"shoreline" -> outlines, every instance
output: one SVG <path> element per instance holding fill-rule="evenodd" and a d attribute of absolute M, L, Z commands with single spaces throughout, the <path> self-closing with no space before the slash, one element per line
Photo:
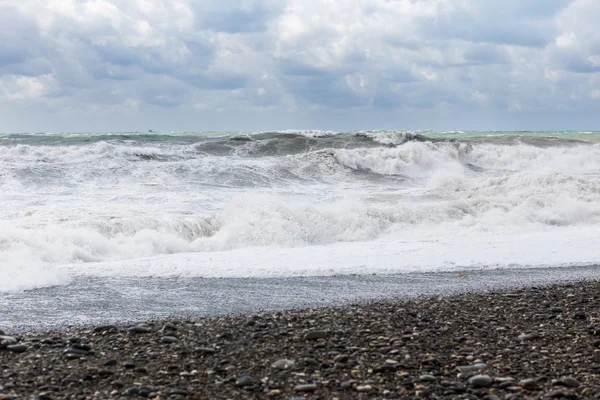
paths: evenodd
<path fill-rule="evenodd" d="M 0 399 L 25 398 L 34 395 L 44 399 L 81 398 L 152 398 L 173 400 L 191 398 L 340 398 L 479 398 L 484 399 L 557 398 L 600 398 L 600 280 L 485 292 L 438 295 L 405 299 L 372 300 L 337 306 L 206 317 L 162 318 L 132 325 L 84 326 L 67 330 L 31 331 L 13 335 L 17 342 L 11 350 L 1 349 L 2 379 L 0 383 Z"/>
<path fill-rule="evenodd" d="M 70 284 L 21 292 L 0 293 L 0 327 L 15 332 L 43 331 L 112 323 L 121 324 L 142 320 L 173 318 L 194 318 L 219 315 L 244 314 L 264 311 L 290 310 L 313 307 L 327 307 L 387 299 L 405 299 L 426 296 L 508 290 L 527 287 L 596 279 L 600 266 L 589 265 L 576 267 L 472 270 L 447 272 L 430 272 L 378 275 L 346 275 L 313 277 L 261 278 L 192 278 L 76 277 Z"/>

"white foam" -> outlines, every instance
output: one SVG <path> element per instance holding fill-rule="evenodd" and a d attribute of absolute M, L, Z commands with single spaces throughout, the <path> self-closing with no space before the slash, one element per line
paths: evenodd
<path fill-rule="evenodd" d="M 596 246 L 596 235 L 585 229 L 569 229 L 558 234 L 555 230 L 532 232 L 511 235 L 465 236 L 447 235 L 434 238 L 415 238 L 403 240 L 378 240 L 365 242 L 341 243 L 294 248 L 258 247 L 217 252 L 189 253 L 109 262 L 65 265 L 61 267 L 65 273 L 82 276 L 227 277 L 233 278 L 256 277 L 320 276 L 374 273 L 383 274 L 394 273 L 452 271 L 499 268 L 560 267 L 594 264 L 600 257 L 600 247 Z"/>
<path fill-rule="evenodd" d="M 0 217 L 0 291 L 27 289 L 66 282 L 72 274 L 231 276 L 278 276 L 389 272 L 539 265 L 553 266 L 600 262 L 596 244 L 600 217 L 600 145 L 543 148 L 523 144 L 509 145 L 408 142 L 397 147 L 321 150 L 297 155 L 251 158 L 242 153 L 225 157 L 200 156 L 193 145 L 168 143 L 138 147 L 131 143 L 99 143 L 77 146 L 0 146 L 0 187 L 3 204 Z"/>

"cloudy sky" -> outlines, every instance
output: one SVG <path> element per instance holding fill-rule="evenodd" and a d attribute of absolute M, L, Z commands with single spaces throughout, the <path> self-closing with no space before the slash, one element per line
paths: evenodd
<path fill-rule="evenodd" d="M 346 130 L 371 129 L 600 129 L 600 2 L 593 0 L 145 0 L 0 0 L 0 132 L 170 130 L 200 131 L 215 130 L 322 129 Z"/>

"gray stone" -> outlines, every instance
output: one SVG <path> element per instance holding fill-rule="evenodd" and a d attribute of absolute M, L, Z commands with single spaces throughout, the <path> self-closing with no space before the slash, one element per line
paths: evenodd
<path fill-rule="evenodd" d="M 575 388 L 579 387 L 580 383 L 574 378 L 570 377 L 563 377 L 554 383 L 554 385 L 558 385 L 567 387 L 571 388 Z"/>
<path fill-rule="evenodd" d="M 0 336 L 0 348 L 4 348 L 9 345 L 13 345 L 18 343 L 17 339 L 13 337 L 7 336 Z"/>
<path fill-rule="evenodd" d="M 484 363 L 477 363 L 473 365 L 459 366 L 457 368 L 460 372 L 464 373 L 476 371 L 484 370 L 488 369 L 488 365 Z"/>
<path fill-rule="evenodd" d="M 524 333 L 518 336 L 518 338 L 519 340 L 524 341 L 532 340 L 542 337 L 537 333 L 530 333 L 526 334 Z"/>
<path fill-rule="evenodd" d="M 294 366 L 295 362 L 294 360 L 285 359 L 281 359 L 276 361 L 270 366 L 275 369 L 284 370 L 289 369 Z"/>
<path fill-rule="evenodd" d="M 313 392 L 317 389 L 317 385 L 315 384 L 303 384 L 295 386 L 294 390 L 298 392 Z"/>
<path fill-rule="evenodd" d="M 103 332 L 114 332 L 118 331 L 118 328 L 114 325 L 103 325 L 94 328 L 94 332 L 98 333 Z"/>
<path fill-rule="evenodd" d="M 493 384 L 493 380 L 490 376 L 486 375 L 475 375 L 468 380 L 469 385 L 474 388 L 484 388 L 489 387 Z"/>
<path fill-rule="evenodd" d="M 129 331 L 133 333 L 140 334 L 150 333 L 152 330 L 146 327 L 139 325 L 137 325 L 130 328 L 129 327 Z"/>
<path fill-rule="evenodd" d="M 433 382 L 437 381 L 437 378 L 435 376 L 431 375 L 421 375 L 418 380 L 421 382 Z"/>
<path fill-rule="evenodd" d="M 84 356 L 85 355 L 89 355 L 89 352 L 85 350 L 81 349 L 74 348 L 70 347 L 72 348 L 68 348 L 62 353 L 69 354 L 75 354 Z"/>
<path fill-rule="evenodd" d="M 169 343 L 167 344 L 176 343 L 178 342 L 178 339 L 176 337 L 170 336 L 163 336 L 161 340 L 162 340 L 163 343 Z"/>
<path fill-rule="evenodd" d="M 236 380 L 235 385 L 238 387 L 242 387 L 251 386 L 254 384 L 254 380 L 251 376 L 247 375 L 242 375 Z"/>

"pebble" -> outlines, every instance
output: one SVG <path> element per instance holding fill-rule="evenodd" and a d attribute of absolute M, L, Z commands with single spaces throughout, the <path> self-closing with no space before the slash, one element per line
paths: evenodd
<path fill-rule="evenodd" d="M 7 336 L 0 336 L 0 348 L 4 348 L 9 345 L 13 345 L 18 343 L 17 339 L 13 337 Z"/>
<path fill-rule="evenodd" d="M 103 325 L 94 328 L 94 332 L 98 333 L 103 332 L 114 332 L 118 331 L 118 328 L 114 325 Z"/>
<path fill-rule="evenodd" d="M 272 368 L 281 370 L 285 370 L 290 368 L 294 366 L 295 362 L 294 360 L 285 359 L 281 359 L 276 361 L 271 365 Z"/>
<path fill-rule="evenodd" d="M 89 352 L 86 350 L 74 348 L 70 347 L 70 348 L 65 349 L 63 353 L 68 354 L 75 354 L 83 356 L 84 355 L 89 355 Z"/>
<path fill-rule="evenodd" d="M 372 390 L 374 388 L 370 385 L 360 385 L 355 387 L 358 392 L 368 392 Z"/>
<path fill-rule="evenodd" d="M 419 381 L 422 382 L 433 382 L 437 381 L 437 378 L 435 376 L 431 375 L 422 375 L 419 377 Z"/>
<path fill-rule="evenodd" d="M 328 337 L 329 335 L 327 331 L 317 330 L 313 331 L 310 331 L 305 334 L 304 339 L 307 340 L 311 340 L 324 339 Z"/>
<path fill-rule="evenodd" d="M 152 330 L 148 328 L 141 325 L 137 325 L 132 327 L 129 329 L 130 332 L 138 334 L 144 334 L 152 332 Z"/>
<path fill-rule="evenodd" d="M 337 363 L 347 363 L 349 359 L 348 355 L 342 354 L 340 354 L 335 356 L 333 361 Z"/>
<path fill-rule="evenodd" d="M 554 384 L 555 385 L 565 386 L 571 388 L 576 388 L 580 386 L 580 384 L 575 378 L 569 377 L 563 377 L 556 381 Z"/>
<path fill-rule="evenodd" d="M 315 384 L 301 384 L 295 386 L 294 390 L 298 392 L 313 392 L 317 389 L 317 385 Z"/>
<path fill-rule="evenodd" d="M 523 333 L 518 336 L 518 339 L 522 341 L 532 340 L 535 339 L 540 338 L 540 335 L 537 333 L 529 333 L 527 334 Z"/>
<path fill-rule="evenodd" d="M 527 390 L 533 390 L 537 389 L 538 385 L 538 384 L 537 380 L 533 379 L 525 379 L 519 382 L 519 386 L 520 386 Z"/>
<path fill-rule="evenodd" d="M 178 341 L 179 340 L 175 337 L 171 336 L 163 336 L 161 340 L 162 340 L 163 343 L 171 344 L 173 343 L 177 343 Z"/>
<path fill-rule="evenodd" d="M 457 368 L 460 372 L 464 373 L 488 369 L 488 365 L 484 363 L 477 363 L 473 365 L 459 366 Z"/>
<path fill-rule="evenodd" d="M 251 386 L 254 384 L 254 380 L 251 376 L 247 375 L 242 375 L 236 380 L 235 385 L 238 387 L 242 387 Z"/>
<path fill-rule="evenodd" d="M 486 375 L 476 375 L 470 378 L 469 378 L 468 382 L 471 387 L 478 388 L 482 388 L 489 387 L 493 384 L 493 380 L 490 376 Z"/>
<path fill-rule="evenodd" d="M 27 351 L 28 350 L 28 346 L 24 345 L 9 345 L 5 348 L 10 351 L 16 353 L 23 353 Z"/>

